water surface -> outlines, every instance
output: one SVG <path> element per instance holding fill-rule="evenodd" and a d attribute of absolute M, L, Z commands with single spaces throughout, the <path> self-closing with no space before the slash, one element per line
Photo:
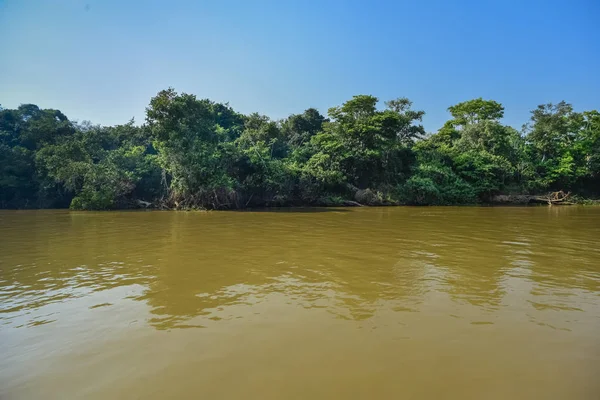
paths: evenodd
<path fill-rule="evenodd" d="M 599 399 L 600 390 L 600 208 L 566 207 L 500 208 L 387 208 L 296 210 L 272 212 L 128 212 L 0 211 L 0 399 L 133 399 L 196 398 L 219 399 Z"/>

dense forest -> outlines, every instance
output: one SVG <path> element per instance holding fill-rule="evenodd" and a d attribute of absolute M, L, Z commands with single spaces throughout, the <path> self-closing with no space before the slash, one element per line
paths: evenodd
<path fill-rule="evenodd" d="M 424 205 L 473 204 L 490 201 L 497 194 L 536 194 L 559 190 L 569 191 L 583 198 L 597 197 L 600 193 L 600 113 L 595 111 L 576 112 L 568 102 L 541 105 L 532 111 L 530 121 L 520 130 L 501 124 L 505 107 L 494 101 L 475 99 L 448 107 L 451 117 L 437 133 L 427 134 L 420 123 L 425 112 L 412 109 L 412 102 L 405 98 L 390 100 L 380 107 L 377 97 L 359 94 L 340 106 L 330 108 L 326 117 L 313 108 L 280 121 L 258 114 L 245 115 L 235 112 L 230 106 L 169 89 L 158 93 L 146 108 L 146 122 L 138 127 L 133 121 L 115 127 L 72 122 L 60 111 L 26 104 L 14 109 L 0 109 L 0 208 L 65 208 L 93 210 L 145 207 L 172 209 L 232 209 L 252 207 L 302 205 L 384 205 L 391 204 Z"/>

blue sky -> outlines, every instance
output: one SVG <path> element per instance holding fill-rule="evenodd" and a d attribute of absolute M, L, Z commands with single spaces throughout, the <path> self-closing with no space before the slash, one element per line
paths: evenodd
<path fill-rule="evenodd" d="M 26 103 L 62 110 L 69 118 L 104 124 L 124 123 L 134 116 L 141 123 L 150 98 L 162 89 L 168 87 L 231 104 L 238 112 L 259 112 L 278 119 L 314 106 L 323 112 L 357 94 L 372 94 L 383 100 L 404 96 L 413 100 L 415 108 L 426 110 L 425 129 L 435 131 L 448 117 L 447 106 L 480 96 L 502 102 L 506 109 L 505 122 L 519 128 L 529 117 L 529 111 L 539 104 L 567 100 L 579 110 L 600 109 L 600 0 L 409 1 L 295 0 L 184 1 L 170 0 L 0 0 L 0 103 L 4 108 Z"/>

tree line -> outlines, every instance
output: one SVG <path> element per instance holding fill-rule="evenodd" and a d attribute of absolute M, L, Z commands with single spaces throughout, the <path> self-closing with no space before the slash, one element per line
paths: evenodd
<path fill-rule="evenodd" d="M 411 101 L 405 98 L 390 100 L 380 107 L 377 97 L 359 94 L 339 106 L 330 108 L 326 117 L 313 108 L 279 121 L 259 114 L 244 115 L 223 104 L 167 89 L 152 98 L 146 110 L 146 122 L 139 127 L 132 121 L 123 125 L 103 126 L 71 121 L 61 111 L 24 104 L 15 109 L 0 109 L 0 208 L 66 208 L 92 210 L 144 207 L 183 209 L 230 209 L 271 206 L 368 204 L 444 205 L 489 202 L 496 194 L 534 194 L 557 190 L 570 191 L 584 197 L 600 196 L 600 114 L 597 110 L 577 112 L 566 102 L 540 105 L 531 112 L 531 120 L 519 130 L 501 123 L 505 109 L 500 103 L 479 98 L 448 107 L 451 117 L 436 133 L 426 134 L 421 122 L 425 112 L 413 109 Z"/>

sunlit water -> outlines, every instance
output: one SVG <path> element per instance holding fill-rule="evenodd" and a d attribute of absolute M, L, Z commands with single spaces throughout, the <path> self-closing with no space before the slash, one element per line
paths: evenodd
<path fill-rule="evenodd" d="M 533 208 L 371 208 L 245 212 L 86 212 L 44 211 L 0 212 L 0 399 L 154 399 L 177 398 L 230 399 L 600 399 L 600 207 L 537 207 Z"/>

